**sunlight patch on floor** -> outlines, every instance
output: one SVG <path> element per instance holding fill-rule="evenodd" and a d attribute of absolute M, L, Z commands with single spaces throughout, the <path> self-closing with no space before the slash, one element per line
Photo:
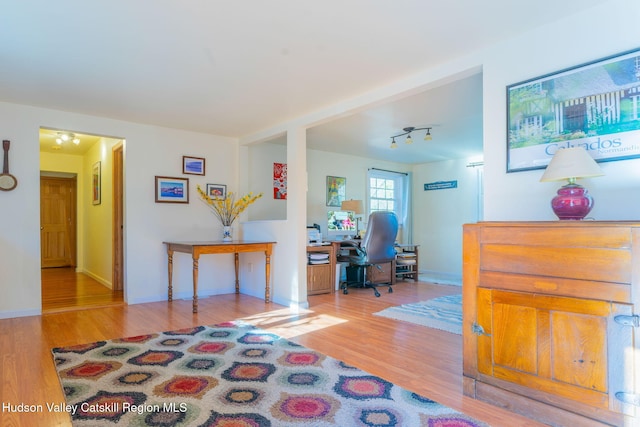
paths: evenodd
<path fill-rule="evenodd" d="M 312 310 L 302 309 L 293 310 L 291 309 L 283 309 L 256 314 L 239 319 L 255 326 L 268 330 L 284 338 L 290 338 L 347 322 L 347 320 L 334 316 L 322 314 L 318 315 L 314 315 Z"/>

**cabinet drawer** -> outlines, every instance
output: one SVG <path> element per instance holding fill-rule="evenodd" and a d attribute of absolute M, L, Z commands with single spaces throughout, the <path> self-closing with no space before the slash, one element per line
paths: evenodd
<path fill-rule="evenodd" d="M 600 226 L 577 222 L 569 222 L 565 224 L 554 222 L 549 224 L 521 224 L 517 226 L 489 226 L 482 229 L 480 239 L 484 244 L 505 244 L 510 245 L 515 243 L 533 246 L 574 247 L 595 247 L 615 249 L 629 249 L 632 245 L 632 238 L 629 227 L 613 226 Z"/>
<path fill-rule="evenodd" d="M 588 247 L 566 247 L 534 246 L 522 244 L 485 244 L 481 246 L 480 261 L 480 270 L 485 271 L 497 271 L 511 273 L 525 274 L 606 282 L 631 283 L 631 253 L 629 249 L 615 249 Z"/>
<path fill-rule="evenodd" d="M 480 271 L 479 276 L 482 287 L 525 292 L 592 299 L 607 300 L 624 303 L 631 303 L 631 288 L 630 284 L 613 283 L 534 275 L 528 275 L 490 271 Z"/>

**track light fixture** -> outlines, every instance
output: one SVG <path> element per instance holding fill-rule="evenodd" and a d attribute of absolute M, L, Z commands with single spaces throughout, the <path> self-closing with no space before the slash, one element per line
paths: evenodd
<path fill-rule="evenodd" d="M 77 136 L 73 133 L 69 132 L 57 132 L 56 142 L 58 145 L 62 145 L 63 143 L 71 141 L 74 145 L 79 145 L 80 141 L 80 139 L 76 137 Z"/>
<path fill-rule="evenodd" d="M 424 139 L 426 141 L 433 140 L 430 131 L 431 127 L 418 128 L 414 127 L 406 127 L 402 129 L 404 132 L 397 135 L 392 136 L 392 142 L 390 148 L 393 149 L 397 148 L 398 146 L 394 138 L 401 137 L 407 134 L 407 138 L 406 138 L 404 143 L 409 144 L 413 143 L 413 140 L 410 134 L 414 131 L 423 130 L 427 130 Z"/>

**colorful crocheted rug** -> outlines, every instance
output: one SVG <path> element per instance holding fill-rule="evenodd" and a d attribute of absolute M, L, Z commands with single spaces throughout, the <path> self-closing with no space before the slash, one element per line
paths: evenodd
<path fill-rule="evenodd" d="M 236 427 L 291 426 L 427 426 L 466 427 L 486 425 L 451 409 L 342 362 L 250 325 L 237 322 L 230 322 L 209 327 L 205 326 L 52 349 L 53 356 L 74 426 L 118 425 L 137 426 L 230 426 Z"/>

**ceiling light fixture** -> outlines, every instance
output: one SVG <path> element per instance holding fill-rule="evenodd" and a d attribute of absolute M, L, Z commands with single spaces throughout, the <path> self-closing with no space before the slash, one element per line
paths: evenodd
<path fill-rule="evenodd" d="M 404 132 L 397 135 L 391 137 L 392 141 L 390 148 L 393 149 L 397 148 L 398 146 L 395 140 L 396 137 L 400 137 L 406 135 L 408 135 L 404 143 L 408 144 L 414 143 L 411 135 L 412 132 L 420 130 L 425 130 L 427 131 L 424 138 L 425 141 L 429 141 L 432 140 L 432 136 L 430 132 L 431 127 L 418 128 L 414 127 L 407 127 L 403 128 Z"/>
<path fill-rule="evenodd" d="M 80 141 L 80 139 L 76 137 L 77 136 L 73 133 L 69 132 L 57 132 L 56 142 L 58 145 L 62 145 L 63 143 L 71 141 L 74 145 L 79 145 Z"/>

